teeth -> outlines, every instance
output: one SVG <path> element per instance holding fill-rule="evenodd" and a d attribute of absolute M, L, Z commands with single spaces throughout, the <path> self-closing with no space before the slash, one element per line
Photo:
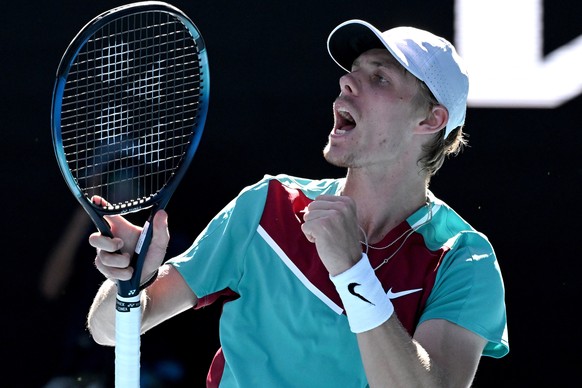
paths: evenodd
<path fill-rule="evenodd" d="M 354 123 L 354 120 L 350 113 L 344 110 L 338 110 L 338 112 L 342 118 L 343 118 L 352 123 Z"/>

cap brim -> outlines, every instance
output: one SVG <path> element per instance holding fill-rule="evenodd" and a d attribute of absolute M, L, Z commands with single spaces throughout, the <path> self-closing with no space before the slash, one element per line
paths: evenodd
<path fill-rule="evenodd" d="M 359 55 L 368 50 L 376 48 L 387 48 L 384 44 L 381 38 L 381 32 L 373 26 L 365 21 L 354 19 L 345 22 L 336 27 L 329 35 L 327 45 L 329 54 L 340 67 L 347 71 L 351 69 L 353 62 Z"/>

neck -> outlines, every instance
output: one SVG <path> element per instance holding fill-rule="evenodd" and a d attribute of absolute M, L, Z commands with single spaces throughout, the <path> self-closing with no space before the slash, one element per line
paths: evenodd
<path fill-rule="evenodd" d="M 359 223 L 364 232 L 368 237 L 368 243 L 373 244 L 381 240 L 385 235 L 426 203 L 428 191 L 426 178 L 415 171 L 413 176 L 409 176 L 406 180 L 403 176 L 396 174 L 387 177 L 385 173 L 378 177 L 358 169 L 349 169 L 347 175 L 342 195 L 350 196 L 356 203 Z"/>

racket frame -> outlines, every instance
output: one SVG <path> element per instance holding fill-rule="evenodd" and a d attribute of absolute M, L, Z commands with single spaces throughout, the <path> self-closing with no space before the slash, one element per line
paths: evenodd
<path fill-rule="evenodd" d="M 141 325 L 140 281 L 142 268 L 152 234 L 151 221 L 158 210 L 165 208 L 171 197 L 190 165 L 198 146 L 205 124 L 208 110 L 209 90 L 209 78 L 208 61 L 205 43 L 197 27 L 181 10 L 164 2 L 156 1 L 143 1 L 114 8 L 99 15 L 86 24 L 69 44 L 58 66 L 52 99 L 51 120 L 53 146 L 60 170 L 69 189 L 90 217 L 97 228 L 102 234 L 113 237 L 109 224 L 104 217 L 108 215 L 121 215 L 151 208 L 150 215 L 144 226 L 131 265 L 135 268 L 131 280 L 117 282 L 117 290 L 115 320 L 115 386 L 121 388 L 140 387 L 140 347 Z M 88 41 L 103 25 L 132 14 L 149 11 L 166 12 L 177 18 L 189 31 L 195 42 L 200 70 L 200 83 L 201 93 L 195 124 L 196 129 L 190 139 L 190 145 L 185 149 L 185 153 L 172 175 L 161 189 L 146 199 L 135 201 L 128 206 L 103 207 L 93 203 L 79 186 L 69 167 L 63 147 L 63 139 L 61 133 L 61 118 L 62 100 L 66 86 L 68 74 L 79 52 Z"/>
<path fill-rule="evenodd" d="M 110 227 L 104 216 L 110 215 L 121 215 L 137 212 L 144 209 L 152 208 L 150 217 L 144 227 L 144 233 L 152 234 L 149 225 L 156 211 L 165 208 L 171 197 L 190 165 L 201 138 L 207 115 L 208 107 L 209 77 L 207 56 L 205 43 L 198 29 L 189 17 L 177 8 L 164 2 L 156 1 L 144 1 L 121 6 L 102 13 L 86 24 L 69 44 L 58 66 L 53 93 L 51 116 L 53 146 L 60 170 L 69 188 L 75 197 L 88 214 L 97 228 L 103 234 L 113 238 Z M 188 29 L 198 49 L 198 58 L 201 70 L 200 83 L 202 89 L 196 124 L 197 128 L 191 139 L 191 145 L 187 148 L 180 165 L 166 183 L 156 194 L 128 205 L 119 205 L 111 208 L 103 207 L 93 203 L 83 192 L 69 168 L 64 152 L 62 152 L 61 117 L 62 100 L 69 72 L 79 52 L 96 31 L 100 29 L 106 24 L 129 15 L 150 11 L 160 11 L 169 13 L 180 20 Z M 121 296 L 128 297 L 136 294 L 139 288 L 142 263 L 139 258 L 133 263 L 134 275 L 131 280 L 119 282 Z M 139 239 L 149 245 L 150 236 L 142 235 Z M 147 250 L 147 246 L 140 247 L 139 251 Z"/>

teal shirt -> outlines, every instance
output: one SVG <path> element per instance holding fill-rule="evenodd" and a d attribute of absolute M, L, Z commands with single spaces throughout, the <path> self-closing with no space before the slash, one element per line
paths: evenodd
<path fill-rule="evenodd" d="M 200 300 L 197 309 L 222 296 L 226 297 L 219 325 L 222 350 L 211 366 L 212 386 L 233 387 L 368 387 L 355 335 L 350 330 L 341 302 L 312 244 L 306 241 L 300 230 L 300 211 L 319 194 L 338 194 L 343 179 L 311 180 L 279 175 L 268 176 L 244 190 L 213 218 L 187 251 L 169 261 L 177 269 Z M 488 340 L 484 355 L 502 358 L 508 351 L 503 282 L 493 250 L 486 237 L 475 231 L 450 208 L 431 194 L 430 198 L 432 215 L 427 223 L 427 208 L 423 207 L 409 217 L 402 225 L 402 230 L 415 232 L 398 243 L 404 246 L 377 274 L 386 290 L 398 287 L 424 291 L 393 301 L 396 313 L 412 336 L 418 323 L 431 319 L 446 319 L 470 330 Z M 387 234 L 388 240 L 400 235 L 399 230 Z M 383 259 L 370 254 L 370 261 Z"/>

